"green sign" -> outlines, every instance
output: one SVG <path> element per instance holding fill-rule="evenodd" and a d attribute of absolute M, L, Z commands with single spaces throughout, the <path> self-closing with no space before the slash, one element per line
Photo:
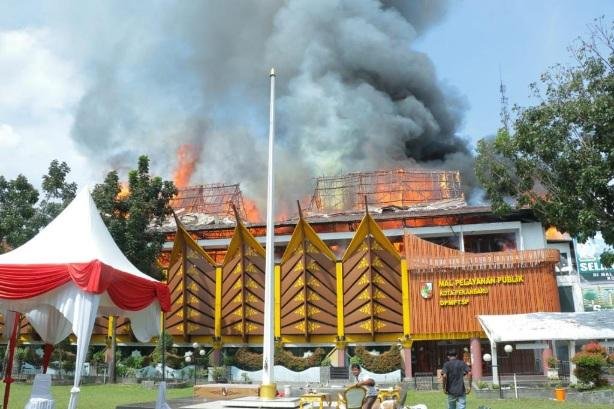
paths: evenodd
<path fill-rule="evenodd" d="M 597 281 L 601 282 L 606 281 L 611 281 L 614 283 L 614 268 L 607 268 L 602 265 L 599 259 L 591 258 L 586 259 L 578 258 L 577 260 L 578 270 L 581 276 L 588 281 Z"/>
<path fill-rule="evenodd" d="M 585 243 L 576 243 L 576 254 L 577 268 L 580 275 L 587 282 L 614 283 L 614 267 L 606 267 L 601 264 L 600 259 L 601 254 L 607 249 L 610 249 L 603 240 L 599 232 L 595 237 L 590 239 Z"/>

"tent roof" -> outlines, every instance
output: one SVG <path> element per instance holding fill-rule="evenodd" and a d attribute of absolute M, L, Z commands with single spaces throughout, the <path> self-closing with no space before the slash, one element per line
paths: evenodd
<path fill-rule="evenodd" d="M 141 272 L 130 262 L 116 245 L 101 218 L 99 213 L 87 188 L 83 188 L 69 205 L 48 225 L 33 238 L 23 245 L 13 251 L 0 255 L 0 264 L 21 264 L 25 265 L 42 264 L 86 263 L 98 260 L 118 270 L 146 279 L 154 281 L 154 279 Z"/>
<path fill-rule="evenodd" d="M 519 341 L 552 340 L 587 340 L 614 339 L 614 311 L 608 310 L 607 311 L 566 313 L 549 312 L 508 315 L 479 315 L 478 320 L 490 340 L 496 342 Z"/>

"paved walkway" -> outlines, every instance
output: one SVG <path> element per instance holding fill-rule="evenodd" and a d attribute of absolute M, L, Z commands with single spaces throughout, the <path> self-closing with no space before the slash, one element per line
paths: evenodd
<path fill-rule="evenodd" d="M 172 409 L 222 409 L 221 401 L 212 401 L 208 402 L 201 398 L 200 399 L 192 398 L 180 398 L 178 399 L 173 399 L 166 401 Z M 146 402 L 144 403 L 138 403 L 122 405 L 117 406 L 116 409 L 155 409 L 155 402 Z"/>

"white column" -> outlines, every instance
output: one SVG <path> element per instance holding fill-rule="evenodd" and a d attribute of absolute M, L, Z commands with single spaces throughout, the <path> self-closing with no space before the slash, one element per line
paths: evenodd
<path fill-rule="evenodd" d="M 569 376 L 570 384 L 577 384 L 577 378 L 574 373 L 575 368 L 576 366 L 572 361 L 572 359 L 575 354 L 575 344 L 576 344 L 574 340 L 570 340 L 568 345 L 569 353 L 569 370 L 570 372 Z"/>
<path fill-rule="evenodd" d="M 499 385 L 499 372 L 498 363 L 497 350 L 497 346 L 495 342 L 491 341 L 491 346 L 492 368 L 492 381 L 493 385 Z"/>
<path fill-rule="evenodd" d="M 275 112 L 274 108 L 275 92 L 275 74 L 274 69 L 271 69 L 270 76 L 271 85 L 270 92 L 270 114 L 268 156 L 268 171 L 266 232 L 265 291 L 265 297 L 263 353 L 263 370 L 262 385 L 273 385 L 274 377 L 274 283 L 274 175 L 273 153 L 275 130 Z M 275 398 L 274 387 L 266 388 L 260 396 L 267 398 Z"/>

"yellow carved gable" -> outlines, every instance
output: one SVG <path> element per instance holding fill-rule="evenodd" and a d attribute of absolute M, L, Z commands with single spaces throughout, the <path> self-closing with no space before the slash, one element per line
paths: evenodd
<path fill-rule="evenodd" d="M 371 320 L 367 320 L 364 322 L 359 326 L 367 331 L 371 331 L 372 327 Z M 379 320 L 373 320 L 375 328 L 373 329 L 376 331 L 386 326 L 386 323 L 383 322 Z"/>
<path fill-rule="evenodd" d="M 317 272 L 321 271 L 321 268 L 319 264 L 314 260 L 310 260 L 308 263 L 307 268 L 310 272 Z"/>
<path fill-rule="evenodd" d="M 359 280 L 358 279 L 358 284 L 362 286 L 362 285 L 366 285 L 369 284 L 369 275 L 370 274 L 366 273 L 362 275 L 361 276 Z"/>
<path fill-rule="evenodd" d="M 382 260 L 378 257 L 375 257 L 372 262 L 372 266 L 376 268 L 380 269 L 384 268 L 384 264 Z"/>
<path fill-rule="evenodd" d="M 314 254 L 320 253 L 318 249 L 310 242 L 308 242 L 306 247 L 307 253 Z"/>
<path fill-rule="evenodd" d="M 386 281 L 382 276 L 378 274 L 374 274 L 373 281 L 376 284 L 382 285 L 386 283 Z"/>
<path fill-rule="evenodd" d="M 308 316 L 311 317 L 316 315 L 322 312 L 321 311 L 319 308 L 318 308 L 314 306 L 309 306 L 308 309 Z"/>
<path fill-rule="evenodd" d="M 369 288 L 367 288 L 360 293 L 357 298 L 360 300 L 366 300 L 370 299 L 370 293 Z"/>
<path fill-rule="evenodd" d="M 358 310 L 366 315 L 371 315 L 372 313 L 371 303 L 368 303 Z M 378 304 L 374 304 L 375 315 L 376 314 L 380 314 L 388 310 L 384 307 Z"/>
<path fill-rule="evenodd" d="M 360 261 L 357 267 L 362 269 L 363 268 L 367 268 L 369 267 L 369 263 L 366 257 L 363 257 Z"/>
<path fill-rule="evenodd" d="M 297 308 L 292 312 L 297 315 L 303 317 L 305 316 L 305 308 L 303 304 L 302 306 L 301 306 Z"/>
<path fill-rule="evenodd" d="M 298 261 L 292 270 L 294 272 L 299 272 L 303 270 L 304 268 L 304 266 L 302 260 L 301 260 L 299 261 Z"/>
<path fill-rule="evenodd" d="M 258 288 L 260 287 L 258 283 L 252 279 L 250 278 L 248 278 L 246 283 L 246 287 L 251 289 Z"/>
<path fill-rule="evenodd" d="M 308 285 L 312 288 L 316 288 L 320 287 L 321 284 L 320 283 L 315 277 L 310 277 L 308 280 Z"/>
<path fill-rule="evenodd" d="M 376 299 L 387 299 L 388 297 L 383 291 L 376 289 L 375 290 L 373 293 L 373 298 Z"/>
<path fill-rule="evenodd" d="M 308 301 L 319 301 L 321 298 L 317 293 L 310 291 L 308 293 Z"/>

